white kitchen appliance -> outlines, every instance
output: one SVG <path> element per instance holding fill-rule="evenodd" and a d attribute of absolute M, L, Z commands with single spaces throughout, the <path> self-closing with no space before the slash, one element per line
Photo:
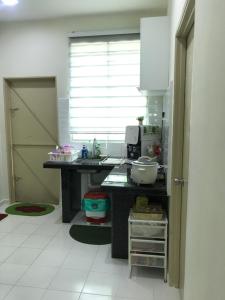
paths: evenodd
<path fill-rule="evenodd" d="M 160 145 L 161 143 L 161 128 L 158 126 L 146 125 L 142 125 L 140 126 L 127 126 L 126 129 L 125 138 L 125 142 L 127 145 L 127 158 L 132 159 L 137 159 L 141 156 L 149 155 L 148 151 L 149 147 L 155 145 Z"/>
<path fill-rule="evenodd" d="M 157 162 L 152 162 L 150 158 L 146 157 L 140 157 L 137 161 L 133 161 L 132 163 L 131 174 L 131 178 L 135 183 L 140 184 L 154 184 L 157 178 L 158 170 L 159 166 Z"/>

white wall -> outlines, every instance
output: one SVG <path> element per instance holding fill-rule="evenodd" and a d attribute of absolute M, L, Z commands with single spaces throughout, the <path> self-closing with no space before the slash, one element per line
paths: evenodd
<path fill-rule="evenodd" d="M 73 18 L 66 18 L 36 22 L 1 23 L 0 26 L 0 115 L 0 200 L 8 197 L 7 165 L 6 160 L 5 129 L 3 94 L 3 78 L 8 77 L 53 76 L 57 76 L 57 92 L 59 98 L 64 98 L 68 96 L 68 88 L 67 84 L 68 76 L 68 39 L 67 34 L 73 31 L 81 31 L 138 28 L 139 26 L 140 17 L 147 16 L 145 12 L 140 12 L 131 14 L 122 14 L 98 16 L 85 16 Z"/>
<path fill-rule="evenodd" d="M 225 298 L 225 240 L 224 236 L 225 222 L 225 161 L 224 157 L 225 149 L 225 140 L 224 136 L 225 126 L 225 120 L 224 116 L 225 108 L 225 23 L 224 15 L 225 9 L 225 4 L 224 0 L 197 0 L 196 5 L 195 40 L 194 51 L 193 86 L 191 125 L 190 168 L 190 187 L 189 191 L 186 267 L 187 269 L 185 283 L 185 299 L 200 300 L 216 299 L 221 300 Z"/>
<path fill-rule="evenodd" d="M 193 77 L 190 140 L 190 161 L 188 207 L 187 220 L 186 263 L 184 295 L 184 300 L 225 300 L 225 240 L 224 236 L 225 222 L 225 161 L 224 157 L 225 149 L 225 140 L 224 136 L 225 126 L 225 120 L 224 116 L 225 108 L 225 23 L 224 15 L 225 9 L 225 0 L 196 0 Z M 172 0 L 172 24 L 177 24 L 181 5 L 180 0 Z"/>

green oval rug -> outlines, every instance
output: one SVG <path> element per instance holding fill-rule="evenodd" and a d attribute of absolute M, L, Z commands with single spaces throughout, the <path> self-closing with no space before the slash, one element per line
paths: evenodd
<path fill-rule="evenodd" d="M 42 204 L 24 203 L 16 203 L 6 208 L 5 211 L 6 213 L 15 215 L 32 216 L 40 216 L 45 215 L 50 213 L 55 209 L 53 205 L 46 204 Z"/>
<path fill-rule="evenodd" d="M 111 242 L 111 228 L 109 227 L 95 226 L 79 225 L 73 224 L 75 225 L 72 225 L 69 232 L 71 237 L 76 240 L 82 243 L 98 245 L 110 244 Z"/>

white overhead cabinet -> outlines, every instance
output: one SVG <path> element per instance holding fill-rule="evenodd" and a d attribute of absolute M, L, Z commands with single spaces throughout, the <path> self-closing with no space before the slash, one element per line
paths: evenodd
<path fill-rule="evenodd" d="M 169 77 L 169 17 L 149 17 L 147 18 L 142 18 L 140 26 L 141 42 L 141 51 L 140 74 L 140 89 L 150 91 L 162 91 L 168 89 Z"/>

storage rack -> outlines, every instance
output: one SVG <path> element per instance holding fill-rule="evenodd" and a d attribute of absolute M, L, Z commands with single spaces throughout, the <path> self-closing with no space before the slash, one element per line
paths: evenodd
<path fill-rule="evenodd" d="M 167 280 L 167 243 L 168 221 L 165 215 L 162 220 L 158 221 L 137 219 L 137 217 L 134 217 L 131 210 L 128 221 L 129 233 L 129 239 L 128 243 L 130 274 L 130 278 L 132 275 L 132 266 L 141 266 L 159 268 L 164 268 L 164 282 L 168 281 Z"/>

